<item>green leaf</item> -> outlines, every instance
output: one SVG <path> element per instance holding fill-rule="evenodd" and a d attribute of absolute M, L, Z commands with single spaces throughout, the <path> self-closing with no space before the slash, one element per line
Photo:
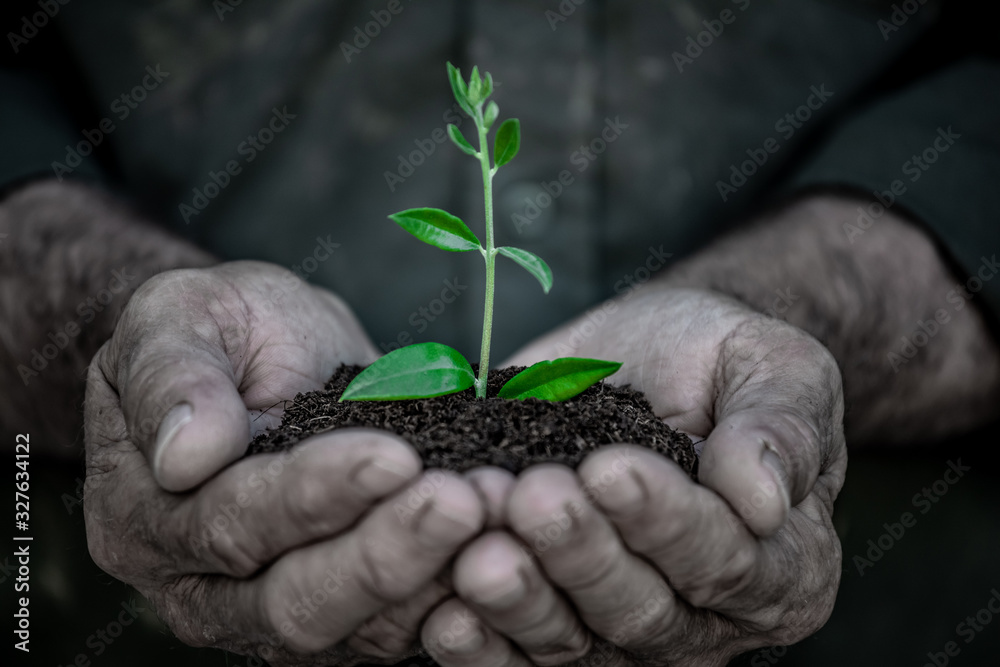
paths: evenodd
<path fill-rule="evenodd" d="M 473 387 L 475 379 L 471 366 L 457 350 L 442 344 L 429 342 L 409 346 L 395 350 L 380 358 L 355 377 L 342 394 L 340 400 L 397 400 L 434 397 L 455 393 Z"/>
<path fill-rule="evenodd" d="M 498 130 L 495 138 L 494 153 L 495 165 L 498 167 L 510 162 L 515 156 L 519 150 L 520 138 L 520 125 L 518 119 L 508 119 L 502 123 Z"/>
<path fill-rule="evenodd" d="M 484 100 L 490 96 L 493 92 L 494 87 L 491 73 L 487 72 L 485 76 L 483 92 L 483 98 Z"/>
<path fill-rule="evenodd" d="M 497 117 L 499 112 L 498 104 L 494 101 L 491 101 L 487 107 L 484 114 L 485 127 L 487 131 L 491 128 Z"/>
<path fill-rule="evenodd" d="M 434 208 L 415 208 L 393 214 L 388 217 L 417 238 L 429 244 L 448 251 L 467 251 L 480 249 L 481 245 L 477 237 L 462 220 L 442 210 Z"/>
<path fill-rule="evenodd" d="M 448 75 L 454 97 L 460 106 L 469 116 L 474 116 L 473 111 L 468 98 L 468 89 L 462 77 L 459 69 L 454 67 L 449 61 L 447 67 Z"/>
<path fill-rule="evenodd" d="M 471 146 L 457 126 L 450 124 L 448 126 L 448 133 L 453 143 L 461 150 L 465 153 L 473 156 L 477 155 L 476 149 Z"/>
<path fill-rule="evenodd" d="M 538 280 L 546 294 L 551 290 L 553 278 L 551 270 L 545 261 L 536 255 L 528 251 L 517 248 L 504 246 L 497 249 L 498 253 L 512 259 L 524 268 Z"/>
<path fill-rule="evenodd" d="M 468 98 L 471 105 L 474 106 L 478 105 L 483 99 L 482 92 L 482 80 L 480 77 L 478 70 L 478 66 L 474 66 L 471 73 L 468 88 Z"/>
<path fill-rule="evenodd" d="M 512 377 L 499 391 L 500 398 L 521 400 L 531 398 L 554 401 L 561 401 L 575 396 L 602 379 L 614 373 L 621 367 L 622 363 L 580 358 L 561 358 L 556 360 L 539 362 Z"/>

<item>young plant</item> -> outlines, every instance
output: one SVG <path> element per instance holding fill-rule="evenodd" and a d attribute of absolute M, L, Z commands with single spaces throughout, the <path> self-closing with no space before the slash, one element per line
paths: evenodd
<path fill-rule="evenodd" d="M 346 388 L 340 400 L 391 400 L 427 398 L 459 392 L 474 386 L 477 398 L 485 398 L 489 365 L 495 285 L 495 259 L 498 254 L 513 260 L 537 279 L 547 294 L 552 286 L 552 272 L 544 260 L 525 250 L 508 246 L 496 247 L 494 241 L 492 181 L 497 170 L 515 157 L 520 148 L 520 127 L 518 119 L 503 120 L 495 134 L 492 161 L 486 137 L 500 114 L 496 101 L 486 102 L 493 92 L 493 78 L 488 72 L 483 79 L 475 66 L 467 83 L 463 80 L 459 70 L 448 62 L 447 71 L 453 94 L 460 107 L 473 121 L 477 130 L 479 149 L 474 148 L 455 125 L 448 125 L 449 138 L 460 150 L 479 161 L 483 178 L 486 241 L 485 246 L 463 220 L 435 207 L 410 209 L 388 216 L 398 225 L 422 241 L 444 250 L 454 252 L 479 251 L 485 260 L 486 285 L 479 373 L 476 378 L 469 363 L 457 350 L 445 345 L 431 342 L 412 345 L 390 352 L 362 371 Z M 510 399 L 536 398 L 557 401 L 572 397 L 620 369 L 621 363 L 581 358 L 562 358 L 537 363 L 512 378 L 500 389 L 499 397 Z"/>

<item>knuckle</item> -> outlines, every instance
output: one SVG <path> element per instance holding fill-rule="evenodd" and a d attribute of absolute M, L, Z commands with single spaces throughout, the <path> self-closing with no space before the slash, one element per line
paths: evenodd
<path fill-rule="evenodd" d="M 756 569 L 757 559 L 755 549 L 748 546 L 737 548 L 727 555 L 725 560 L 720 566 L 707 569 L 698 580 L 682 587 L 686 598 L 694 606 L 700 608 L 715 608 L 727 600 L 742 594 L 753 580 Z"/>
<path fill-rule="evenodd" d="M 393 608 L 389 608 L 361 625 L 349 642 L 350 647 L 354 650 L 367 656 L 383 659 L 394 659 L 408 653 L 414 648 L 416 637 L 416 628 L 409 629 L 403 626 L 395 616 Z"/>
<path fill-rule="evenodd" d="M 636 516 L 640 519 L 650 516 L 655 516 L 655 530 L 650 530 L 640 523 L 637 530 L 629 531 L 629 544 L 633 549 L 654 559 L 673 560 L 681 553 L 697 546 L 698 540 L 691 540 L 692 535 L 697 536 L 704 526 L 705 510 L 701 505 L 701 499 L 694 494 L 682 493 L 673 493 L 663 497 L 669 505 L 669 511 L 658 510 L 655 503 L 646 507 L 645 512 L 653 512 L 653 515 L 643 513 Z M 692 521 L 690 517 L 697 517 L 697 521 Z"/>
<path fill-rule="evenodd" d="M 222 572 L 238 578 L 246 578 L 258 570 L 266 561 L 267 546 L 256 538 L 237 520 L 229 518 L 224 512 L 222 505 L 211 506 L 205 505 L 188 514 L 187 522 L 168 531 L 182 540 L 187 540 L 196 561 L 206 558 Z"/>
<path fill-rule="evenodd" d="M 548 667 L 570 663 L 585 657 L 590 651 L 592 644 L 592 638 L 589 632 L 576 623 L 568 628 L 548 646 L 541 650 L 532 651 L 530 656 L 533 662 L 541 667 Z"/>
<path fill-rule="evenodd" d="M 304 527 L 316 527 L 320 529 L 329 522 L 333 505 L 332 491 L 330 482 L 310 474 L 304 474 L 299 477 L 294 484 L 289 487 L 288 504 L 288 514 L 294 524 Z"/>
<path fill-rule="evenodd" d="M 420 583 L 407 574 L 414 572 L 401 552 L 398 556 L 393 550 L 381 547 L 375 540 L 369 538 L 361 548 L 358 560 L 358 581 L 361 588 L 374 600 L 389 604 L 403 600 L 416 591 Z"/>
<path fill-rule="evenodd" d="M 535 470 L 529 471 L 519 480 L 510 497 L 508 509 L 508 519 L 513 529 L 520 534 L 530 534 L 537 526 L 539 517 L 551 517 L 561 514 L 568 503 L 577 499 L 573 494 L 575 485 L 565 484 L 566 479 L 575 479 L 574 473 L 554 467 L 545 467 L 537 466 Z"/>
<path fill-rule="evenodd" d="M 234 535 L 232 530 L 223 530 L 209 542 L 214 559 L 218 562 L 226 573 L 238 578 L 244 578 L 248 577 L 258 570 L 263 563 L 263 545 L 251 539 L 245 534 L 238 536 Z"/>
<path fill-rule="evenodd" d="M 687 630 L 681 622 L 685 615 L 674 593 L 663 583 L 651 589 L 649 596 L 641 600 L 634 600 L 625 612 L 616 616 L 604 627 L 599 629 L 599 634 L 612 642 L 616 646 L 627 647 L 631 650 L 640 650 L 648 647 L 669 644 L 678 636 L 683 636 Z"/>
<path fill-rule="evenodd" d="M 268 581 L 261 592 L 258 612 L 263 626 L 262 631 L 267 635 L 278 633 L 283 637 L 287 647 L 294 652 L 304 654 L 316 653 L 328 647 L 333 641 L 316 633 L 310 626 L 311 616 L 304 614 L 297 614 L 292 611 L 295 592 L 282 578 Z"/>
<path fill-rule="evenodd" d="M 567 567 L 561 578 L 564 585 L 574 590 L 585 591 L 597 591 L 608 581 L 620 581 L 628 577 L 626 559 L 620 549 L 588 545 L 582 540 L 577 542 L 587 554 L 586 559 L 579 561 L 571 561 L 564 563 Z"/>

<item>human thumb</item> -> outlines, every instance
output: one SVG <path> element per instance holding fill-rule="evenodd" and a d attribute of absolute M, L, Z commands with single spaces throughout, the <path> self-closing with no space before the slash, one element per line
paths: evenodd
<path fill-rule="evenodd" d="M 250 441 L 249 414 L 237 387 L 231 366 L 225 354 L 197 340 L 183 344 L 152 337 L 144 340 L 118 369 L 118 388 L 128 432 L 134 443 L 145 455 L 156 480 L 164 490 L 179 492 L 198 486 L 228 464 L 242 456 Z"/>

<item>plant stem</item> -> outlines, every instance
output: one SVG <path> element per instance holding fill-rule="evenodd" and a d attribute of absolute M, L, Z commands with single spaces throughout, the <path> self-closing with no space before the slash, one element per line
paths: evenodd
<path fill-rule="evenodd" d="M 485 398 L 489 367 L 495 280 L 495 257 L 493 220 L 492 181 L 494 173 L 490 164 L 490 153 L 487 141 L 487 131 L 480 104 L 477 108 L 475 121 L 478 129 L 480 146 L 479 157 L 482 169 L 484 192 L 486 236 L 486 246 L 484 256 L 486 267 L 485 299 L 480 362 L 478 374 L 475 384 L 477 398 Z"/>

